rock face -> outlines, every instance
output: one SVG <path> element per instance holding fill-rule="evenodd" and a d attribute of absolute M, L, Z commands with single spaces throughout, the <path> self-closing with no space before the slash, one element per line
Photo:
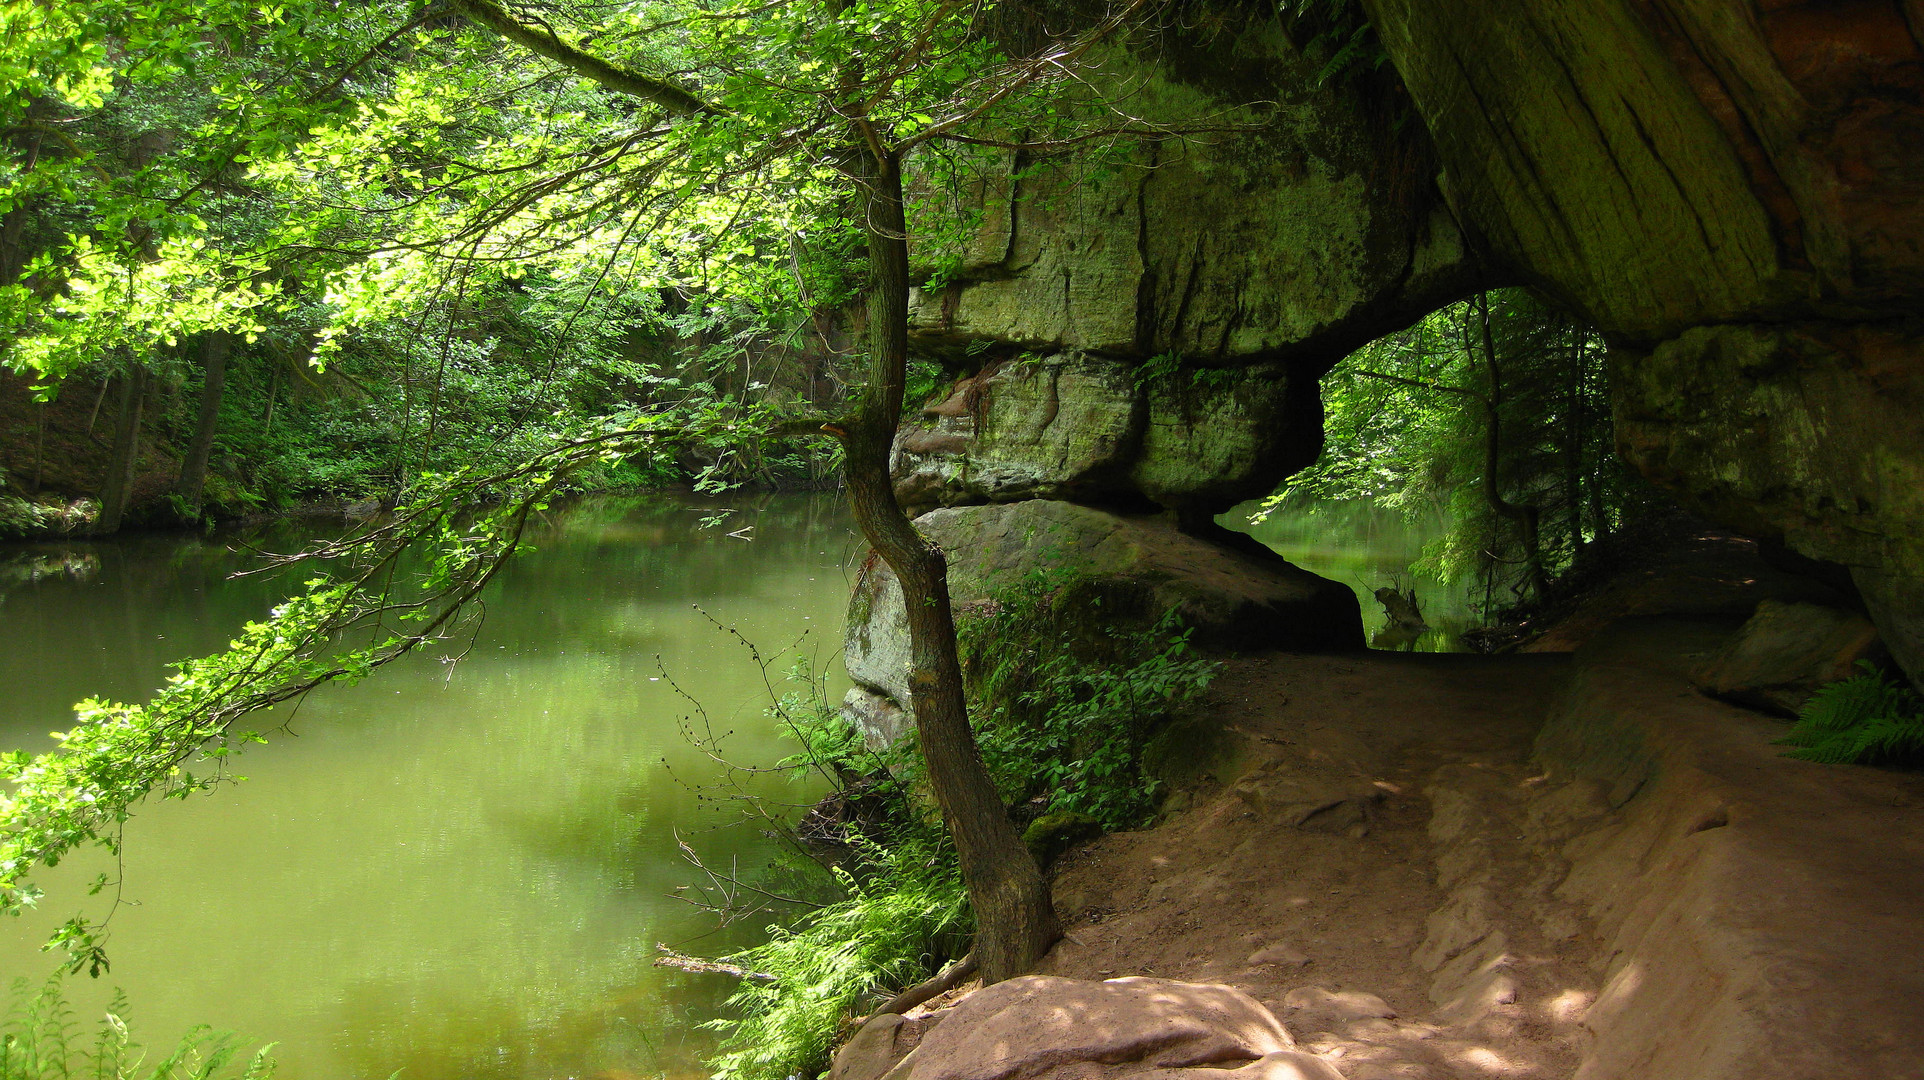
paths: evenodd
<path fill-rule="evenodd" d="M 1215 130 L 1126 148 L 1033 158 L 1004 153 L 966 206 L 932 198 L 929 225 L 963 214 L 978 221 L 971 233 L 914 252 L 925 283 L 912 302 L 914 345 L 963 366 L 968 375 L 899 443 L 898 480 L 904 502 L 920 508 L 1030 498 L 1064 499 L 1137 509 L 1149 503 L 1209 514 L 1270 491 L 1281 478 L 1311 462 L 1321 447 L 1321 415 L 1314 382 L 1350 349 L 1463 293 L 1474 280 L 1473 264 L 1431 181 L 1427 142 L 1367 102 L 1320 83 L 1319 62 L 1305 57 L 1275 15 L 1238 14 L 1111 52 L 1107 69 L 1139 118 L 1182 126 L 1220 117 Z"/>
<path fill-rule="evenodd" d="M 999 174 L 977 188 L 979 225 L 968 238 L 915 253 L 926 274 L 940 263 L 951 270 L 943 284 L 917 292 L 913 327 L 923 347 L 950 350 L 988 341 L 1036 353 L 1088 352 L 1139 359 L 1170 353 L 1229 362 L 1292 354 L 1326 366 L 1396 317 L 1414 318 L 1465 286 L 1470 265 L 1456 230 L 1434 194 L 1425 142 L 1364 101 L 1318 79 L 1321 61 L 1305 57 L 1274 14 L 1226 9 L 1208 25 L 1111 50 L 1107 72 L 1135 115 L 1151 123 L 1195 125 L 1199 118 L 1217 118 L 1214 130 L 1084 154 L 1000 158 Z M 952 203 L 931 205 L 934 220 L 953 215 Z"/>
<path fill-rule="evenodd" d="M 1702 3 L 1697 0 L 1361 0 L 1400 84 L 1324 78 L 1299 47 L 1317 28 L 1253 9 L 1219 7 L 1191 27 L 1112 47 L 1108 76 L 1129 87 L 1131 112 L 1155 123 L 1221 116 L 1221 130 L 1109 150 L 1041 156 L 1002 151 L 967 197 L 975 227 L 916 250 L 915 345 L 962 371 L 953 391 L 904 432 L 895 462 L 902 499 L 918 509 L 1035 499 L 1066 500 L 1128 512 L 1172 508 L 1191 526 L 1310 462 L 1321 444 L 1314 383 L 1340 355 L 1478 287 L 1526 283 L 1597 325 L 1612 345 L 1620 449 L 1638 468 L 1711 518 L 1849 569 L 1894 657 L 1918 678 L 1924 671 L 1924 320 L 1924 13 L 1911 0 L 1863 0 L 1845 5 Z M 928 197 L 917 236 L 958 209 L 951 198 Z"/>
<path fill-rule="evenodd" d="M 1700 511 L 1758 535 L 1779 536 L 1801 553 L 1847 566 L 1899 661 L 1912 673 L 1924 672 L 1924 421 L 1924 328 L 1867 328 L 1805 323 L 1779 327 L 1733 326 L 1693 328 L 1647 352 L 1619 348 L 1614 355 L 1618 441 L 1623 452 L 1644 474 L 1684 495 Z"/>
<path fill-rule="evenodd" d="M 1200 642 L 1224 649 L 1279 647 L 1312 650 L 1363 648 L 1359 607 L 1352 590 L 1273 557 L 1260 557 L 1191 537 L 1161 518 L 1125 517 L 1065 501 L 1027 500 L 1015 503 L 947 508 L 920 516 L 915 526 L 949 553 L 951 597 L 959 610 L 988 598 L 992 592 L 1045 572 L 1063 572 L 1070 587 L 1102 595 L 1104 617 L 1117 625 L 1147 626 L 1175 607 Z M 887 705 L 909 706 L 909 645 L 901 589 L 885 562 L 871 557 L 858 577 L 847 620 L 844 663 L 857 685 L 844 709 L 874 739 L 884 739 L 890 723 L 905 731 L 906 715 L 889 711 Z"/>
<path fill-rule="evenodd" d="M 1553 785 L 1567 778 L 1594 784 L 1612 812 L 1562 847 L 1572 869 L 1556 893 L 1586 910 L 1604 943 L 1604 984 L 1582 1021 L 1595 1036 L 1577 1078 L 1765 1079 L 1836 1075 L 1915 1076 L 1920 1062 L 1917 1000 L 1924 986 L 1913 927 L 1924 914 L 1917 868 L 1924 865 L 1924 784 L 1903 771 L 1823 766 L 1787 759 L 1773 742 L 1785 729 L 1777 721 L 1689 695 L 1677 659 L 1716 642 L 1701 623 L 1623 625 L 1578 652 L 1573 686 L 1538 737 L 1537 754 Z"/>
<path fill-rule="evenodd" d="M 1094 1080 L 1123 1075 L 1153 1080 L 1341 1080 L 1341 1074 L 1320 1058 L 1296 1050 L 1291 1036 L 1269 1011 L 1245 993 L 1226 986 L 1135 977 L 1096 982 L 1045 976 L 1024 976 L 975 991 L 941 1015 L 940 1022 L 905 1056 L 877 1072 L 887 1057 L 876 1049 L 897 1043 L 902 1017 L 877 1017 L 849 1043 L 863 1053 L 838 1056 L 834 1080 L 1050 1080 Z"/>
<path fill-rule="evenodd" d="M 899 499 L 918 508 L 1025 499 L 1061 499 L 1123 507 L 1158 505 L 1211 515 L 1239 502 L 1269 493 L 1283 477 L 1311 462 L 1320 448 L 1320 404 L 1314 379 L 1295 375 L 1281 362 L 1223 369 L 1144 365 L 1083 353 L 993 362 L 957 382 L 948 397 L 928 408 L 898 439 L 894 469 Z"/>
<path fill-rule="evenodd" d="M 1915 677 L 1924 673 L 1924 548 L 1924 424 L 1924 357 L 1914 319 L 1924 282 L 1924 15 L 1916 3 L 1876 0 L 1840 5 L 1631 0 L 1435 3 L 1424 0 L 1362 0 L 1436 147 L 1444 196 L 1503 277 L 1537 286 L 1591 319 L 1611 339 L 1618 372 L 1618 424 L 1625 452 L 1639 468 L 1727 524 L 1783 538 L 1800 553 L 1849 566 L 1892 650 Z"/>

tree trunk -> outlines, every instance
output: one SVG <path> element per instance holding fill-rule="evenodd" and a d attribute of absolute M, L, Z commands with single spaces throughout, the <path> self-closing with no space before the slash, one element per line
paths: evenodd
<path fill-rule="evenodd" d="M 1517 523 L 1520 529 L 1528 587 L 1533 598 L 1540 600 L 1547 594 L 1547 581 L 1542 557 L 1540 533 L 1540 510 L 1536 505 L 1511 503 L 1502 496 L 1499 475 L 1501 455 L 1501 414 L 1503 385 L 1500 363 L 1494 344 L 1487 293 L 1479 293 L 1472 302 L 1480 319 L 1481 339 L 1489 376 L 1489 389 L 1483 400 L 1486 414 L 1485 462 L 1483 473 L 1483 489 L 1487 503 L 1498 514 Z"/>
<path fill-rule="evenodd" d="M 47 422 L 48 404 L 43 401 L 36 404 L 37 417 L 35 445 L 29 490 L 30 494 L 39 495 L 41 488 L 44 460 L 44 447 Z"/>
<path fill-rule="evenodd" d="M 1584 345 L 1581 328 L 1573 325 L 1568 329 L 1572 336 L 1565 422 L 1565 509 L 1570 540 L 1570 549 L 1573 559 L 1585 546 L 1583 488 L 1583 446 L 1587 429 L 1582 390 L 1584 371 Z"/>
<path fill-rule="evenodd" d="M 267 401 L 263 423 L 263 434 L 271 434 L 274 419 L 280 380 L 280 366 L 276 364 L 272 366 L 267 396 Z"/>
<path fill-rule="evenodd" d="M 911 698 L 931 787 L 955 846 L 978 924 L 974 952 L 986 982 L 994 983 L 1031 970 L 1060 935 L 1046 884 L 1032 856 L 1019 839 L 978 752 L 968 718 L 943 552 L 919 534 L 896 501 L 889 464 L 905 392 L 909 287 L 906 236 L 899 157 L 887 152 L 879 162 L 866 152 L 855 180 L 870 254 L 871 280 L 869 295 L 870 377 L 856 413 L 840 434 L 846 451 L 846 474 L 851 506 L 866 538 L 896 574 L 902 588 L 911 640 Z"/>
<path fill-rule="evenodd" d="M 102 510 L 94 531 L 100 534 L 112 534 L 120 528 L 130 499 L 137 468 L 139 431 L 147 379 L 144 367 L 136 363 L 130 365 L 123 378 L 115 440 L 108 470 L 101 492 Z"/>
<path fill-rule="evenodd" d="M 226 368 L 232 344 L 231 334 L 215 331 L 207 333 L 202 341 L 204 381 L 199 400 L 199 412 L 196 430 L 184 456 L 176 485 L 176 491 L 188 508 L 198 515 L 211 449 L 217 432 Z"/>
<path fill-rule="evenodd" d="M 95 401 L 91 409 L 86 430 L 86 437 L 92 440 L 99 413 L 114 375 L 110 372 L 102 378 L 102 382 L 97 392 Z"/>

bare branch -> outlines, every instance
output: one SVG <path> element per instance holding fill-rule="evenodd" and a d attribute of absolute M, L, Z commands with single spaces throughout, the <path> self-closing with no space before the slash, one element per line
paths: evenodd
<path fill-rule="evenodd" d="M 1483 395 L 1471 389 L 1426 381 L 1410 379 L 1385 373 L 1358 369 L 1356 374 L 1408 387 L 1465 396 L 1480 401 L 1485 400 Z"/>
<path fill-rule="evenodd" d="M 657 942 L 657 949 L 659 954 L 654 961 L 654 966 L 672 968 L 689 972 L 723 974 L 739 978 L 774 982 L 777 978 L 771 974 L 753 971 L 721 961 L 691 956 L 676 951 L 666 944 Z"/>

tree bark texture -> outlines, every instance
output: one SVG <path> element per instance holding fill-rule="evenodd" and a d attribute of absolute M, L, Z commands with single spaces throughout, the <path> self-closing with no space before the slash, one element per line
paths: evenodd
<path fill-rule="evenodd" d="M 232 345 L 232 336 L 215 330 L 202 338 L 202 353 L 204 381 L 198 404 L 198 418 L 195 433 L 184 455 L 176 485 L 176 492 L 191 510 L 198 512 L 213 442 L 217 433 L 226 369 Z"/>
<path fill-rule="evenodd" d="M 133 363 L 123 375 L 118 419 L 111 458 L 101 492 L 102 510 L 94 531 L 101 534 L 112 534 L 120 528 L 130 500 L 137 467 L 139 431 L 147 384 L 147 373 L 141 365 Z"/>
<path fill-rule="evenodd" d="M 900 160 L 894 153 L 860 155 L 865 167 L 855 176 L 870 256 L 869 329 L 871 374 L 859 407 L 842 432 L 850 503 L 867 540 L 896 574 L 903 592 L 911 641 L 911 695 L 920 743 L 934 795 L 956 847 L 977 923 L 974 953 L 986 983 L 994 983 L 1031 970 L 1061 934 L 1041 872 L 1016 833 L 978 751 L 968 718 L 943 552 L 918 533 L 896 500 L 890 469 L 891 452 L 902 409 L 906 375 L 909 281 Z"/>
<path fill-rule="evenodd" d="M 1481 341 L 1489 376 L 1489 389 L 1483 399 L 1486 413 L 1485 459 L 1482 486 L 1488 504 L 1496 514 L 1519 524 L 1529 590 L 1533 599 L 1541 600 L 1547 594 L 1547 579 L 1542 556 L 1540 532 L 1540 508 L 1534 504 L 1514 504 L 1502 496 L 1499 475 L 1501 459 L 1501 413 L 1503 402 L 1503 381 L 1499 357 L 1494 343 L 1487 292 L 1474 297 L 1473 305 L 1480 320 Z"/>

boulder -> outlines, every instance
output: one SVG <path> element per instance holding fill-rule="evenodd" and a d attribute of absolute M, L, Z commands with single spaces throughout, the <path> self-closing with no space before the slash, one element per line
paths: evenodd
<path fill-rule="evenodd" d="M 856 686 L 905 706 L 911 701 L 908 680 L 911 664 L 910 637 L 900 583 L 879 555 L 872 552 L 859 569 L 845 621 L 844 665 Z M 868 699 L 845 701 L 845 707 L 868 708 Z M 880 713 L 870 717 L 878 727 L 884 724 Z M 952 601 L 964 599 L 952 587 Z"/>
<path fill-rule="evenodd" d="M 1100 836 L 1103 831 L 1101 822 L 1092 815 L 1074 811 L 1057 811 L 1042 815 L 1025 828 L 1021 838 L 1038 865 L 1046 870 L 1058 858 L 1074 845 Z"/>
<path fill-rule="evenodd" d="M 1340 1075 L 1321 1059 L 1296 1050 L 1291 1036 L 1266 1008 L 1243 992 L 1220 984 L 1195 984 L 1140 977 L 1094 982 L 1047 976 L 1023 976 L 976 991 L 956 1005 L 904 1063 L 906 1080 L 1038 1080 L 1067 1075 L 1090 1079 L 1121 1075 L 1188 1080 L 1340 1080 Z M 1223 1066 L 1242 1066 L 1230 1073 Z"/>
<path fill-rule="evenodd" d="M 1763 600 L 1752 617 L 1699 667 L 1696 679 L 1711 694 L 1740 704 L 1788 715 L 1794 715 L 1820 686 L 1854 675 L 1857 662 L 1883 655 L 1878 632 L 1868 619 L 1855 612 L 1817 604 Z"/>
<path fill-rule="evenodd" d="M 1047 571 L 1068 571 L 1072 586 L 1102 600 L 1088 612 L 1110 625 L 1148 626 L 1174 607 L 1202 644 L 1229 649 L 1284 648 L 1314 650 L 1363 648 L 1360 610 L 1352 590 L 1281 560 L 1225 547 L 1185 534 L 1163 518 L 1125 517 L 1067 502 L 1030 500 L 1017 503 L 946 508 L 916 518 L 916 527 L 948 553 L 950 596 L 962 615 L 996 591 Z M 905 609 L 899 584 L 885 562 L 872 556 L 862 567 L 855 586 L 846 627 L 845 664 L 860 691 L 848 700 L 849 715 L 868 731 L 906 724 L 874 699 L 879 696 L 898 706 L 909 705 L 910 652 Z"/>
<path fill-rule="evenodd" d="M 1067 502 L 1034 500 L 1010 504 L 947 508 L 918 517 L 916 527 L 948 552 L 951 593 L 960 603 L 987 598 L 991 592 L 1046 571 L 1065 571 L 1109 584 L 1108 596 L 1135 594 L 1139 604 L 1116 603 L 1116 611 L 1153 621 L 1174 607 L 1201 642 L 1222 648 L 1362 649 L 1360 609 L 1350 588 L 1305 571 L 1274 555 L 1264 557 L 1190 536 L 1164 518 L 1122 516 Z"/>
<path fill-rule="evenodd" d="M 848 691 L 839 711 L 862 735 L 868 746 L 879 749 L 897 743 L 913 728 L 914 718 L 891 696 L 857 684 Z"/>
<path fill-rule="evenodd" d="M 922 1038 L 941 1019 L 941 1014 L 912 1020 L 896 1013 L 882 1013 L 868 1019 L 834 1055 L 828 1080 L 878 1080 L 887 1075 L 916 1048 Z"/>

